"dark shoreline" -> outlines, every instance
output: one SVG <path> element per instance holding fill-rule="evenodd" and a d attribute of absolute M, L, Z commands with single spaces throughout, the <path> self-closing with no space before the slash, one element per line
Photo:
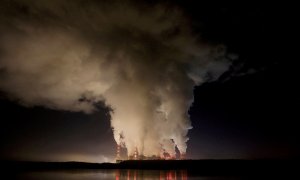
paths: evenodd
<path fill-rule="evenodd" d="M 1 171 L 8 173 L 15 173 L 27 171 L 45 171 L 68 170 L 89 170 L 112 169 L 126 169 L 149 170 L 186 170 L 189 175 L 214 176 L 233 176 L 247 175 L 245 176 L 254 175 L 289 175 L 296 174 L 299 166 L 297 160 L 143 160 L 130 160 L 119 163 L 97 163 L 75 162 L 40 162 L 18 161 L 1 161 Z"/>

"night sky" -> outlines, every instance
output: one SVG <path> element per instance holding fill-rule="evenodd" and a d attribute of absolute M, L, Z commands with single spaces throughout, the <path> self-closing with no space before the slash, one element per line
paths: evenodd
<path fill-rule="evenodd" d="M 234 56 L 225 72 L 215 79 L 208 76 L 206 82 L 194 87 L 194 101 L 188 111 L 193 128 L 188 132 L 189 141 L 187 143 L 187 158 L 196 159 L 246 159 L 269 158 L 298 158 L 300 149 L 298 136 L 300 135 L 297 124 L 297 118 L 292 115 L 296 112 L 294 84 L 289 80 L 290 73 L 287 67 L 287 60 L 281 56 L 284 46 L 281 42 L 284 38 L 282 30 L 285 19 L 278 14 L 277 8 L 270 5 L 254 4 L 236 4 L 232 6 L 227 4 L 203 3 L 196 1 L 152 1 L 145 3 L 138 2 L 144 6 L 151 6 L 164 3 L 178 7 L 183 12 L 190 22 L 193 33 L 201 35 L 201 41 L 210 44 L 223 44 L 229 56 Z M 95 104 L 96 110 L 90 113 L 74 112 L 64 109 L 46 107 L 42 105 L 27 105 L 10 95 L 6 89 L 0 88 L 0 109 L 1 113 L 0 140 L 0 159 L 51 161 L 83 161 L 94 162 L 113 161 L 116 154 L 116 144 L 110 122 L 110 108 L 100 101 Z M 0 9 L 8 9 L 7 11 L 0 13 L 0 31 L 6 31 L 6 23 L 11 20 L 11 15 L 18 17 L 30 12 L 30 3 L 20 3 L 24 1 L 13 1 L 5 0 L 0 3 Z M 34 23 L 39 23 L 39 18 L 47 17 L 52 15 L 45 13 L 38 16 L 28 15 Z M 8 42 L 1 39 L 0 54 L 0 61 L 4 58 L 3 45 Z M 0 84 L 4 78 L 6 69 L 0 65 Z M 94 1 L 87 1 L 95 6 L 102 6 Z M 46 4 L 51 1 L 45 1 Z"/>

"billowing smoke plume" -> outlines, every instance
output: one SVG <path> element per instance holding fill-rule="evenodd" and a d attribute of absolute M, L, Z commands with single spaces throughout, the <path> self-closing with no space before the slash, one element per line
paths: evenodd
<path fill-rule="evenodd" d="M 26 106 L 41 106 L 59 110 L 91 112 L 95 110 L 95 103 L 103 101 L 112 108 L 111 115 L 111 124 L 116 142 L 120 144 L 120 134 L 124 136 L 123 143 L 131 155 L 137 147 L 139 153 L 147 156 L 159 154 L 162 147 L 170 154 L 174 154 L 176 145 L 181 153 L 186 153 L 187 134 L 191 126 L 187 111 L 193 100 L 193 87 L 206 81 L 215 79 L 226 70 L 228 63 L 224 57 L 225 52 L 223 46 L 213 46 L 201 42 L 199 36 L 194 34 L 190 28 L 188 20 L 178 8 L 159 3 L 151 4 L 144 4 L 128 1 L 95 1 L 87 0 L 69 1 L 53 0 L 45 1 L 17 0 L 13 1 L 3 0 L 0 6 L 0 89 L 13 99 Z"/>

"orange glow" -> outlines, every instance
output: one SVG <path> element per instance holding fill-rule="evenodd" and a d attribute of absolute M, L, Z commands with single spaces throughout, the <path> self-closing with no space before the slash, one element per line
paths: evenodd
<path fill-rule="evenodd" d="M 163 180 L 164 178 L 163 177 L 163 173 L 164 172 L 160 171 L 160 178 L 158 179 Z"/>
<path fill-rule="evenodd" d="M 127 173 L 127 180 L 130 180 L 130 170 L 128 170 Z"/>
<path fill-rule="evenodd" d="M 186 180 L 188 179 L 187 172 L 186 170 L 177 171 L 175 170 L 172 170 L 168 171 L 156 171 L 152 174 L 149 176 L 152 178 L 162 180 Z M 139 173 L 141 171 L 137 170 L 117 170 L 115 174 L 115 180 L 138 180 L 143 178 L 144 177 L 144 173 L 143 172 Z"/>
<path fill-rule="evenodd" d="M 134 174 L 134 180 L 138 179 L 137 178 L 137 171 L 135 169 Z"/>
<path fill-rule="evenodd" d="M 118 169 L 116 172 L 116 180 L 119 180 L 120 178 L 120 173 Z"/>
<path fill-rule="evenodd" d="M 187 171 L 185 170 L 181 170 L 181 180 L 187 180 L 188 179 L 187 176 Z"/>
<path fill-rule="evenodd" d="M 177 179 L 176 175 L 176 171 L 169 171 L 168 173 L 167 171 L 166 178 L 168 180 L 176 180 Z"/>

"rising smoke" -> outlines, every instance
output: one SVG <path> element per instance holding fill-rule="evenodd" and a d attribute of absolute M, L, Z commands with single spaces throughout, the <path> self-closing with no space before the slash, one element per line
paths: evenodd
<path fill-rule="evenodd" d="M 177 7 L 162 3 L 144 4 L 131 1 L 107 1 L 79 0 L 75 1 L 47 0 L 36 1 L 32 0 L 2 0 L 0 6 L 0 88 L 7 96 L 25 106 L 41 106 L 59 110 L 91 112 L 95 110 L 95 104 L 100 101 L 104 101 L 106 105 L 111 107 L 111 125 L 113 129 L 115 139 L 118 144 L 123 143 L 131 155 L 137 147 L 140 154 L 148 156 L 159 154 L 162 146 L 169 154 L 174 154 L 176 145 L 181 154 L 186 152 L 188 139 L 187 135 L 188 130 L 192 128 L 187 112 L 193 100 L 193 87 L 209 80 L 214 80 L 228 68 L 228 62 L 225 57 L 224 47 L 211 45 L 201 42 L 200 36 L 192 32 L 189 21 L 181 10 Z M 120 143 L 120 134 L 125 138 Z"/>

